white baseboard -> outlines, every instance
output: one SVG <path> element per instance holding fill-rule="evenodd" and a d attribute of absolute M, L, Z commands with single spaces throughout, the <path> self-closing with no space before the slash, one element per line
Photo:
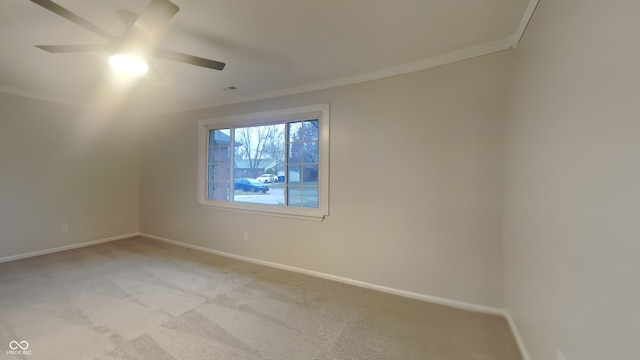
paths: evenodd
<path fill-rule="evenodd" d="M 505 316 L 505 311 L 501 309 L 449 299 L 403 290 L 388 287 L 334 275 L 310 270 L 266 261 L 249 257 L 232 254 L 174 240 L 140 232 L 140 236 L 187 248 L 238 260 L 245 261 L 278 269 L 285 270 L 331 280 L 356 286 L 369 289 L 414 299 L 438 304 L 465 310 L 496 315 Z"/>
<path fill-rule="evenodd" d="M 523 360 L 531 360 L 531 359 L 526 348 L 522 337 L 516 325 L 514 320 L 509 312 L 505 310 L 504 315 L 510 327 L 516 341 L 518 347 L 522 356 Z"/>
<path fill-rule="evenodd" d="M 117 236 L 100 239 L 69 245 L 47 249 L 30 252 L 9 256 L 4 257 L 0 257 L 0 263 L 16 260 L 32 257 L 68 250 L 89 246 L 112 241 L 133 237 L 141 235 L 136 231 L 135 233 L 126 234 Z"/>

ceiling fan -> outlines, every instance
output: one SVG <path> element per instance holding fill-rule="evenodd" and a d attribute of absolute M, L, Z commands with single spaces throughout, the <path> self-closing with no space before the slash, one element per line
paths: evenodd
<path fill-rule="evenodd" d="M 147 70 L 146 59 L 152 57 L 194 65 L 217 70 L 223 70 L 225 63 L 161 48 L 155 46 L 159 36 L 170 20 L 180 10 L 177 5 L 168 0 L 152 0 L 141 15 L 130 24 L 123 35 L 117 36 L 112 34 L 56 3 L 50 0 L 30 0 L 38 5 L 94 33 L 107 40 L 107 43 L 97 44 L 57 45 L 36 45 L 36 47 L 51 53 L 64 53 L 108 51 L 112 54 L 109 60 L 112 66 L 124 65 L 133 67 L 124 69 L 123 71 L 142 75 Z"/>

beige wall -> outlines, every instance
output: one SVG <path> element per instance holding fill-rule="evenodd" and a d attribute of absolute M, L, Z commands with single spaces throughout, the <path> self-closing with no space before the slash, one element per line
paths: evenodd
<path fill-rule="evenodd" d="M 505 280 L 506 302 L 534 360 L 555 360 L 558 348 L 570 360 L 638 359 L 640 351 L 640 240 L 639 236 L 640 194 L 640 49 L 638 45 L 640 1 L 565 0 L 561 1 L 542 0 L 517 52 L 516 78 L 509 102 L 506 125 Z"/>
<path fill-rule="evenodd" d="M 145 119 L 139 158 L 137 122 L 0 93 L 0 258 L 138 231 L 240 255 L 428 295 L 495 307 L 507 305 L 534 360 L 556 359 L 558 349 L 568 360 L 635 359 L 639 351 L 636 338 L 640 331 L 640 247 L 638 221 L 640 210 L 640 120 L 640 52 L 637 39 L 640 29 L 638 1 L 542 0 L 517 50 L 490 55 L 411 74 L 322 91 Z M 320 103 L 331 103 L 331 216 L 321 223 L 223 212 L 197 206 L 197 119 Z M 60 232 L 61 223 L 70 223 L 69 233 Z M 250 232 L 250 242 L 241 241 L 244 231 Z"/>
<path fill-rule="evenodd" d="M 398 289 L 488 306 L 502 307 L 502 266 L 501 223 L 503 156 L 503 126 L 505 87 L 511 62 L 511 53 L 503 52 L 424 71 L 355 85 L 261 101 L 151 118 L 143 134 L 141 184 L 141 232 L 234 254 L 325 273 Z M 232 213 L 201 208 L 197 202 L 197 121 L 202 118 L 262 111 L 322 103 L 331 103 L 330 215 L 323 223 Z M 244 230 L 250 233 L 250 242 L 241 241 Z"/>
<path fill-rule="evenodd" d="M 125 119 L 111 118 L 89 111 L 8 94 L 0 93 L 0 196 L 0 258 L 137 232 L 139 219 L 139 139 L 134 126 Z M 69 231 L 62 233 L 60 226 L 64 223 L 69 223 Z"/>

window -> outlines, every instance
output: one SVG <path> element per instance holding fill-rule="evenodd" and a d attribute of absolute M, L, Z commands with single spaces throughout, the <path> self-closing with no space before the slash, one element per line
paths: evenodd
<path fill-rule="evenodd" d="M 199 125 L 199 203 L 204 206 L 247 212 L 306 219 L 321 220 L 328 214 L 329 105 L 315 105 L 296 108 L 213 119 L 200 120 Z"/>

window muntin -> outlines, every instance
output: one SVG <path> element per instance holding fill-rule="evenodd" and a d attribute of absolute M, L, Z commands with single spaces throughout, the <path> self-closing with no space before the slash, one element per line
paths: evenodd
<path fill-rule="evenodd" d="M 200 152 L 199 201 L 205 206 L 304 218 L 321 219 L 328 214 L 328 178 L 329 110 L 327 104 L 200 121 Z M 254 179 L 266 173 L 276 174 L 280 181 L 262 183 Z M 251 180 L 253 185 L 239 184 L 239 178 Z"/>

